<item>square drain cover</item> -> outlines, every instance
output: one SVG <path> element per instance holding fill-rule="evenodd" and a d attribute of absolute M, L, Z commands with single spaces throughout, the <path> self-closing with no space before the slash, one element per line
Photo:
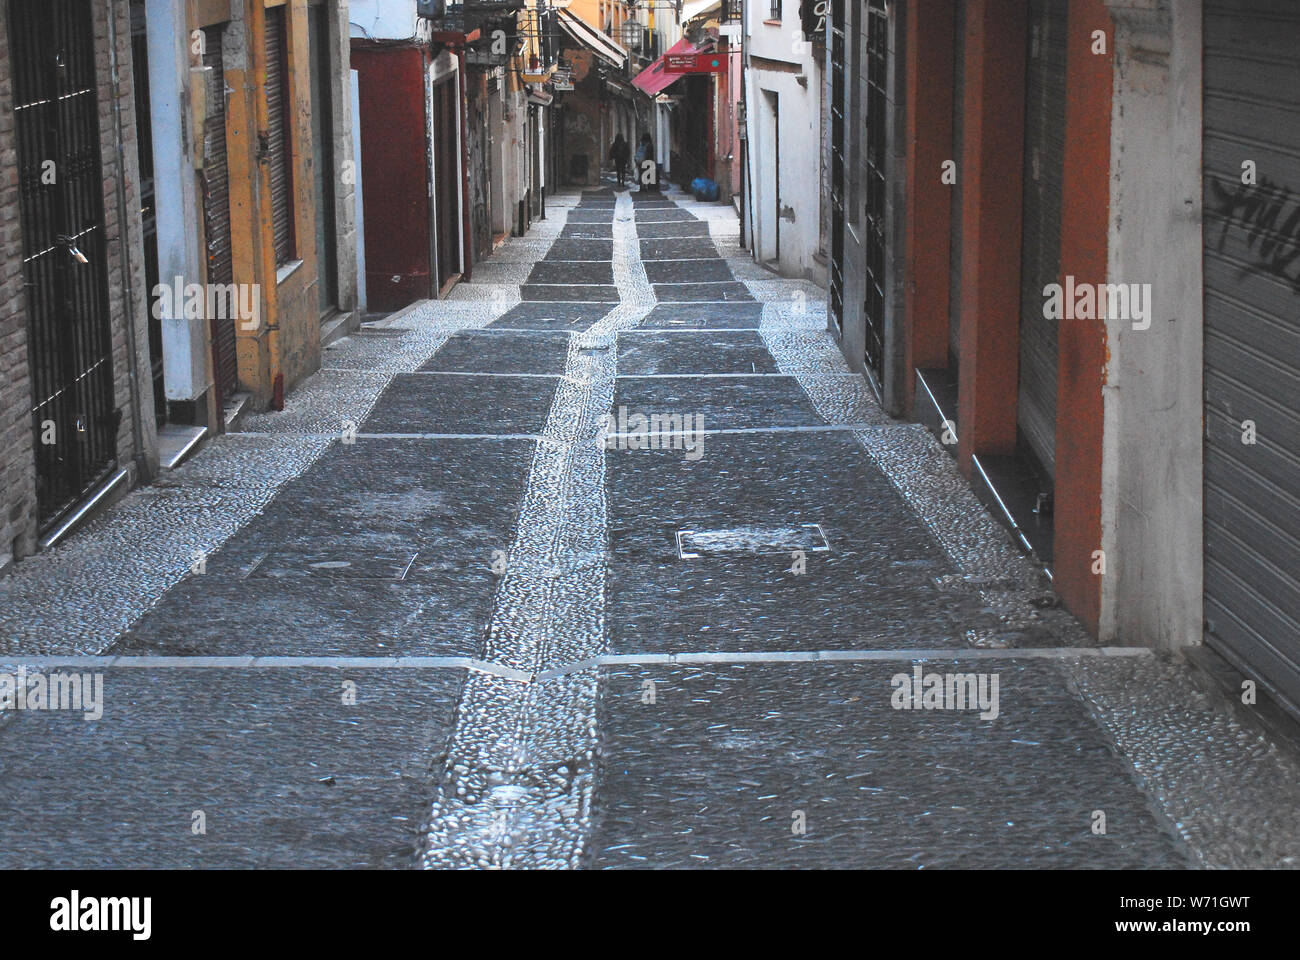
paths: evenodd
<path fill-rule="evenodd" d="M 246 578 L 298 578 L 399 581 L 404 579 L 418 554 L 382 557 L 384 556 L 332 553 L 304 553 L 274 552 L 266 555 L 246 574 Z"/>
<path fill-rule="evenodd" d="M 788 526 L 746 526 L 708 530 L 680 530 L 675 533 L 679 558 L 688 559 L 712 556 L 786 554 L 798 550 L 824 552 L 831 550 L 829 543 L 820 524 L 800 524 Z"/>

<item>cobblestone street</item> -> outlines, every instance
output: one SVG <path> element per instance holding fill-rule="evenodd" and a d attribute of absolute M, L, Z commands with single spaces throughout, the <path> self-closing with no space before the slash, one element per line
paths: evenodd
<path fill-rule="evenodd" d="M 444 301 L 420 303 L 335 343 L 281 413 L 257 414 L 0 581 L 0 672 L 57 668 L 104 675 L 102 720 L 31 710 L 0 713 L 0 867 L 894 867 L 1194 868 L 1296 866 L 1300 861 L 1300 766 L 1199 687 L 1183 662 L 1141 647 L 1101 648 L 1051 598 L 1051 585 L 980 503 L 926 427 L 889 418 L 827 333 L 826 291 L 810 282 L 780 279 L 751 260 L 731 205 L 607 188 L 558 194 L 527 236 L 510 238 Z"/>

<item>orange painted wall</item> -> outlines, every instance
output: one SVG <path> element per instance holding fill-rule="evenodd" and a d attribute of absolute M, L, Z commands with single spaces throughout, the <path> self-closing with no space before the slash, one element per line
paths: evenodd
<path fill-rule="evenodd" d="M 1061 321 L 1058 334 L 1057 474 L 1056 478 L 1054 587 L 1066 605 L 1095 635 L 1100 613 L 1100 578 L 1092 573 L 1092 553 L 1101 547 L 1101 477 L 1103 422 L 1102 390 L 1107 360 L 1105 321 Z M 1061 254 L 1061 276 L 1073 275 L 1079 283 L 1106 283 L 1107 273 L 1111 116 L 1114 35 L 1113 21 L 1103 0 L 1073 0 L 1069 3 L 1066 124 L 1068 149 L 1064 161 Z M 1107 33 L 1106 54 L 1092 53 L 1092 33 L 1101 29 Z"/>
<path fill-rule="evenodd" d="M 954 72 L 954 0 L 916 0 L 908 16 L 906 45 L 906 209 L 905 354 L 903 396 L 906 417 L 912 414 L 916 368 L 942 368 L 946 365 L 950 287 L 950 261 L 951 187 L 940 182 L 944 162 L 952 159 L 952 111 Z"/>
<path fill-rule="evenodd" d="M 963 107 L 965 141 L 958 174 L 962 179 L 962 268 L 959 405 L 959 464 L 969 474 L 972 454 L 1013 454 L 1017 437 L 1018 357 L 1027 12 L 1022 0 L 969 0 L 967 5 L 966 76 Z"/>

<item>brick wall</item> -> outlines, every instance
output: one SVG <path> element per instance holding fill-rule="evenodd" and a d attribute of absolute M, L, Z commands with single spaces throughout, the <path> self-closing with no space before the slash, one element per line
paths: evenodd
<path fill-rule="evenodd" d="M 23 305 L 22 255 L 18 200 L 18 182 L 14 136 L 13 101 L 8 38 L 8 4 L 0 4 L 0 33 L 7 41 L 0 44 L 0 571 L 16 557 L 30 553 L 34 547 L 36 530 L 35 472 L 31 418 L 31 382 L 28 374 L 26 316 Z"/>
<path fill-rule="evenodd" d="M 126 0 L 92 3 L 98 80 L 105 220 L 115 404 L 123 413 L 118 440 L 118 466 L 131 470 L 133 483 L 150 478 L 157 462 L 151 379 L 148 375 L 148 330 L 132 82 L 129 8 Z M 37 512 L 31 406 L 31 383 L 28 369 L 25 289 L 22 276 L 22 241 L 20 224 L 9 43 L 0 41 L 0 572 L 13 560 L 30 554 L 36 548 Z M 122 151 L 125 162 L 119 162 L 113 105 L 114 90 L 109 52 L 109 12 L 116 18 L 119 80 L 116 91 L 122 122 Z M 138 371 L 134 390 L 130 374 L 128 322 L 133 325 Z M 0 37 L 8 37 L 8 3 L 0 5 Z M 126 223 L 120 218 L 119 177 L 125 186 Z M 141 441 L 137 450 L 133 418 L 138 410 Z M 122 241 L 123 229 L 128 248 L 124 270 Z"/>

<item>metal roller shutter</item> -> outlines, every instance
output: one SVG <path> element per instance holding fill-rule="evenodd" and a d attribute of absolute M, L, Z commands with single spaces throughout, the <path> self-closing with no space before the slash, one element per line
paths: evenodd
<path fill-rule="evenodd" d="M 1206 438 L 1204 452 L 1204 587 L 1206 642 L 1294 710 L 1300 712 L 1300 430 L 1300 105 L 1294 94 L 1300 87 L 1300 7 L 1292 0 L 1206 0 L 1204 30 L 1204 253 L 1205 287 L 1204 374 Z M 1256 183 L 1242 183 L 1245 161 L 1255 163 Z"/>
<path fill-rule="evenodd" d="M 1060 269 L 1060 235 L 1064 154 L 1067 0 L 1031 0 L 1029 7 L 1029 43 L 1026 91 L 1025 158 L 1023 178 L 1023 206 L 1018 423 L 1024 442 L 1050 478 L 1054 478 L 1057 401 L 1057 321 L 1044 317 L 1044 286 L 1057 282 Z"/>
<path fill-rule="evenodd" d="M 875 374 L 877 384 L 883 381 L 885 313 L 885 277 L 887 230 L 887 176 L 889 19 L 882 0 L 869 0 L 866 6 L 864 31 L 867 43 L 863 66 L 865 70 L 865 143 L 863 151 L 862 186 L 865 222 L 866 282 L 864 309 L 865 331 L 865 366 Z"/>
<path fill-rule="evenodd" d="M 204 167 L 202 177 L 207 284 L 224 286 L 234 283 L 226 130 L 226 88 L 222 45 L 225 26 L 205 28 L 204 66 L 209 68 L 207 75 L 207 116 L 203 132 Z M 231 396 L 237 389 L 236 321 L 232 310 L 226 309 L 209 318 L 213 349 L 214 378 L 220 403 Z"/>
<path fill-rule="evenodd" d="M 844 264 L 845 254 L 845 218 L 846 170 L 845 155 L 847 92 L 845 64 L 846 56 L 846 43 L 845 0 L 832 0 L 831 10 L 829 63 L 831 92 L 830 113 L 830 194 L 831 214 L 830 311 L 837 331 L 842 337 L 844 328 L 845 286 Z"/>
<path fill-rule="evenodd" d="M 272 201 L 273 240 L 277 266 L 295 258 L 295 247 L 292 198 L 291 136 L 289 129 L 288 63 L 285 6 L 266 10 L 265 31 L 266 73 L 266 95 L 268 114 L 268 140 Z"/>

